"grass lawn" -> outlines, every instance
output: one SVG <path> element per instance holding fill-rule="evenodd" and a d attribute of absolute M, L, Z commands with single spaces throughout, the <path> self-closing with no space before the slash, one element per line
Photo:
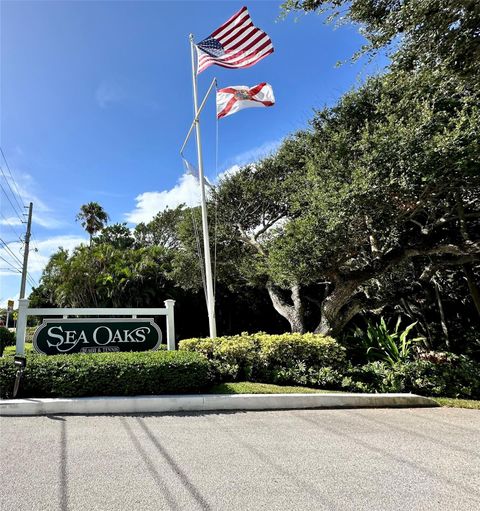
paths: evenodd
<path fill-rule="evenodd" d="M 13 346 L 9 346 L 5 347 L 4 352 L 4 356 L 13 356 L 15 355 L 16 347 L 14 344 Z M 30 342 L 26 342 L 25 345 L 25 354 L 29 354 L 33 352 L 33 344 Z"/>
<path fill-rule="evenodd" d="M 443 407 L 465 408 L 470 409 L 475 409 L 480 410 L 480 400 L 476 400 L 449 398 L 432 398 Z"/>
<path fill-rule="evenodd" d="M 292 393 L 326 393 L 339 392 L 337 391 L 321 390 L 307 387 L 291 386 L 282 386 L 271 384 L 248 382 L 236 382 L 234 383 L 226 383 L 215 385 L 209 389 L 208 393 L 217 394 L 269 394 Z"/>
<path fill-rule="evenodd" d="M 249 382 L 237 382 L 233 383 L 224 383 L 211 387 L 208 392 L 214 394 L 267 394 L 290 393 L 331 393 L 340 391 L 333 391 L 316 389 L 307 387 L 291 386 L 283 386 L 270 384 Z M 449 398 L 432 398 L 443 407 L 449 407 L 475 409 L 480 409 L 480 400 L 473 400 Z"/>

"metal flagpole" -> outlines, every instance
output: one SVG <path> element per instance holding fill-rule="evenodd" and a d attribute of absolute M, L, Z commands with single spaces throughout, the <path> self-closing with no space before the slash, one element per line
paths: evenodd
<path fill-rule="evenodd" d="M 198 164 L 201 199 L 202 224 L 204 248 L 205 271 L 207 292 L 207 303 L 210 337 L 213 338 L 217 337 L 216 330 L 215 307 L 212 272 L 211 263 L 209 236 L 204 174 L 203 167 L 203 161 L 201 143 L 200 126 L 197 92 L 197 80 L 195 66 L 195 47 L 193 33 L 189 36 L 191 47 L 192 75 L 193 91 L 196 135 Z"/>

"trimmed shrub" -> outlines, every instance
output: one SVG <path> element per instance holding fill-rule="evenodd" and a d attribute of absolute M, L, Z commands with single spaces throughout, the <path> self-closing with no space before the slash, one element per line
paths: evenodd
<path fill-rule="evenodd" d="M 260 344 L 259 359 L 259 375 L 276 383 L 282 383 L 293 382 L 307 384 L 315 384 L 316 374 L 319 370 L 323 375 L 326 369 L 332 370 L 337 369 L 342 369 L 346 366 L 345 349 L 332 338 L 309 333 L 307 334 L 257 335 Z M 317 375 L 320 380 L 321 375 Z"/>
<path fill-rule="evenodd" d="M 0 356 L 2 356 L 4 348 L 7 346 L 15 345 L 16 340 L 15 333 L 10 331 L 7 327 L 0 326 Z"/>
<path fill-rule="evenodd" d="M 135 352 L 125 353 L 82 354 L 47 356 L 33 356 L 28 358 L 21 386 L 20 397 L 70 397 L 93 396 L 126 396 L 177 393 L 200 392 L 210 384 L 208 360 L 196 353 L 155 351 L 142 353 Z M 11 357 L 0 360 L 0 398 L 10 398 L 15 380 L 16 368 Z"/>
<path fill-rule="evenodd" d="M 393 366 L 389 362 L 375 361 L 362 366 L 355 366 L 350 368 L 343 379 L 341 385 L 342 389 L 357 392 L 373 393 L 380 392 L 405 392 L 405 379 L 402 371 L 406 364 L 398 363 Z"/>
<path fill-rule="evenodd" d="M 32 343 L 33 341 L 33 337 L 35 332 L 38 328 L 40 326 L 36 325 L 38 326 L 28 326 L 26 329 L 25 343 Z"/>
<path fill-rule="evenodd" d="M 179 350 L 199 353 L 205 356 L 209 360 L 213 378 L 218 382 L 226 381 L 247 380 L 252 379 L 253 368 L 255 364 L 258 350 L 258 345 L 252 337 L 247 335 L 239 335 L 228 337 L 221 337 L 213 339 L 207 338 L 200 338 L 184 340 L 179 343 Z"/>
<path fill-rule="evenodd" d="M 480 363 L 476 362 L 465 356 L 460 356 L 449 353 L 443 363 L 436 363 L 424 360 L 418 360 L 410 364 L 407 364 L 404 370 L 405 376 L 405 385 L 406 389 L 423 395 L 450 397 L 480 398 Z"/>
<path fill-rule="evenodd" d="M 216 382 L 249 380 L 272 383 L 310 385 L 325 387 L 339 386 L 341 379 L 340 370 L 346 368 L 345 349 L 332 338 L 314 334 L 294 334 L 272 335 L 257 333 L 210 339 L 191 339 L 180 341 L 180 350 L 199 352 L 210 360 Z"/>
<path fill-rule="evenodd" d="M 393 366 L 384 362 L 375 362 L 350 369 L 347 376 L 342 379 L 342 388 L 346 390 L 365 392 L 412 392 L 428 396 L 449 397 L 480 398 L 480 364 L 466 357 L 447 353 L 440 363 L 429 360 L 418 360 L 407 363 L 398 363 Z"/>

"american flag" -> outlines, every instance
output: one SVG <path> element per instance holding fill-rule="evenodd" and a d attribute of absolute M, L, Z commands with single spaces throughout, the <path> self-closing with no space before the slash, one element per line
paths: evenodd
<path fill-rule="evenodd" d="M 197 75 L 213 64 L 228 68 L 241 68 L 250 67 L 274 51 L 271 39 L 267 34 L 253 25 L 247 7 L 242 7 L 238 12 L 206 38 L 196 45 L 198 58 Z"/>

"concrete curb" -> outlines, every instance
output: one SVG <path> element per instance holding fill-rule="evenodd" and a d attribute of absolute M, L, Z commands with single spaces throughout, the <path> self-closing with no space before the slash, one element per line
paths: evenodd
<path fill-rule="evenodd" d="M 191 411 L 254 410 L 302 409 L 363 408 L 434 407 L 438 405 L 434 400 L 413 394 L 394 393 L 388 394 L 369 394 L 333 393 L 331 394 L 242 394 L 232 395 L 214 394 L 114 397 L 59 398 L 0 400 L 0 416 L 23 416 L 61 414 L 117 414 L 158 413 Z"/>

